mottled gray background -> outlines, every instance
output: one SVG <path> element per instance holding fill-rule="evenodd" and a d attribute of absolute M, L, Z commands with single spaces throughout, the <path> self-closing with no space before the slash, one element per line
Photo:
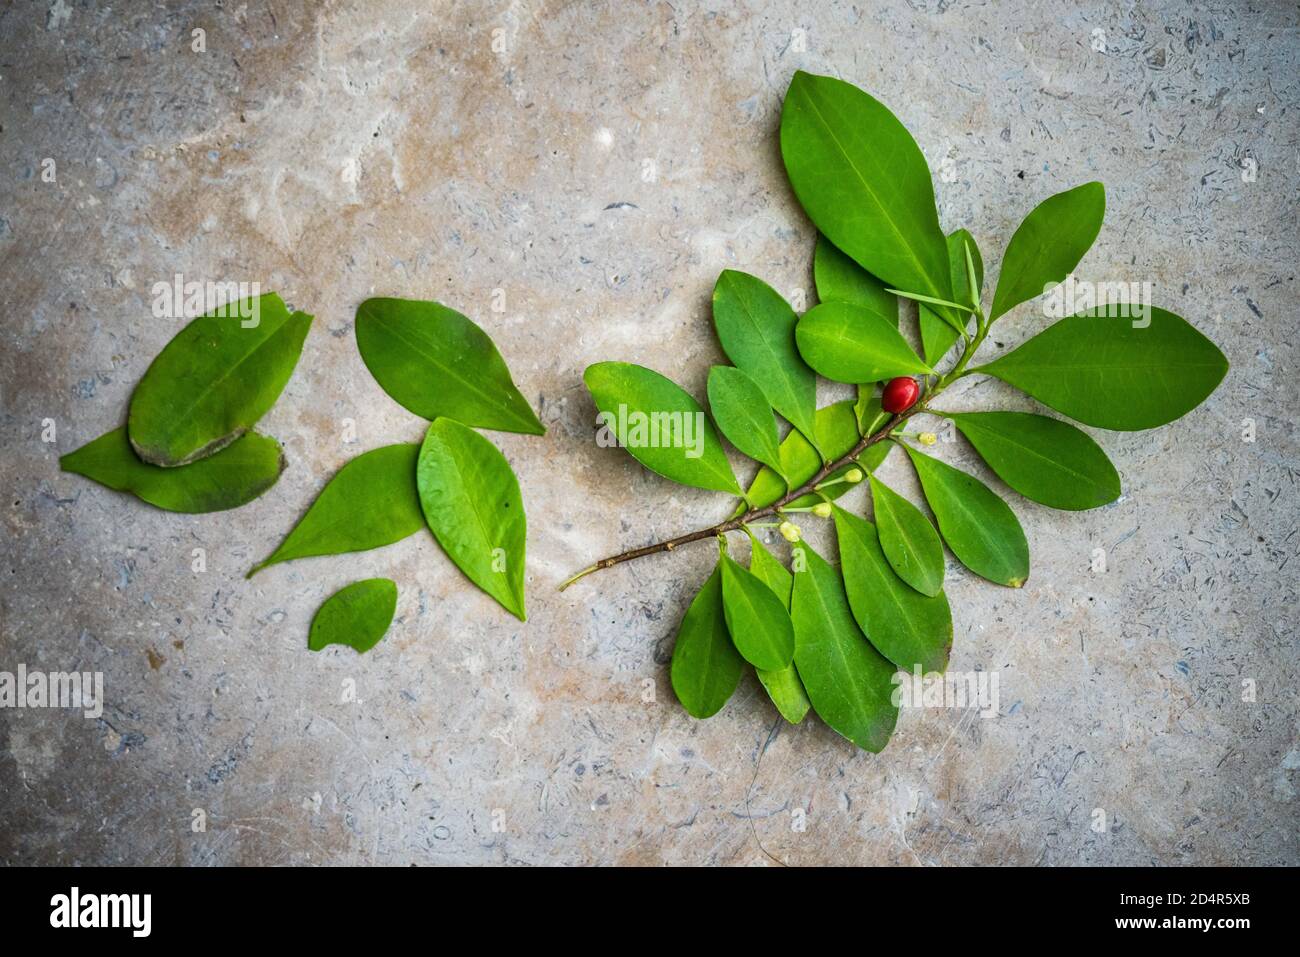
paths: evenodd
<path fill-rule="evenodd" d="M 1019 3 L 925 0 L 848 3 L 151 3 L 21 0 L 0 10 L 0 286 L 4 534 L 0 578 L 0 669 L 102 670 L 108 687 L 102 721 L 62 711 L 0 711 L 0 862 L 191 863 L 1298 863 L 1297 586 L 1296 288 L 1300 15 L 1294 2 Z M 908 712 L 884 755 L 859 752 L 815 721 L 785 727 L 751 676 L 720 716 L 697 723 L 674 702 L 666 667 L 677 622 L 711 559 L 708 545 L 605 572 L 560 595 L 556 583 L 600 555 L 716 521 L 728 507 L 714 495 L 676 488 L 593 441 L 593 409 L 580 380 L 588 362 L 619 357 L 661 369 L 701 394 L 708 366 L 720 359 L 706 304 L 722 268 L 752 270 L 789 295 L 809 287 L 813 231 L 791 197 L 775 143 L 780 98 L 795 68 L 842 75 L 879 95 L 912 129 L 934 170 L 944 227 L 969 226 L 992 268 L 1022 215 L 1048 194 L 1093 178 L 1106 182 L 1109 214 L 1080 278 L 1154 282 L 1157 299 L 1215 338 L 1233 363 L 1222 388 L 1184 421 L 1149 433 L 1098 435 L 1124 477 L 1125 497 L 1100 511 L 1065 515 L 1014 498 L 1034 552 L 1030 582 L 1014 593 L 948 567 L 957 631 L 952 667 L 1000 674 L 1000 713 Z M 425 533 L 378 552 L 286 564 L 245 583 L 242 572 L 274 546 L 334 469 L 365 448 L 421 436 L 422 425 L 380 391 L 357 357 L 353 308 L 370 293 L 439 299 L 479 320 L 493 335 L 549 430 L 545 438 L 494 435 L 520 475 L 530 523 L 527 627 L 465 583 Z M 57 457 L 122 422 L 133 385 L 177 325 L 150 317 L 151 285 L 180 271 L 188 279 L 257 280 L 318 317 L 293 380 L 260 428 L 284 442 L 290 468 L 270 494 L 234 513 L 170 515 L 57 470 Z M 306 652 L 306 628 L 324 595 L 371 574 L 400 583 L 399 621 L 372 654 Z M 1001 385 L 969 381 L 950 406 L 1033 407 Z M 992 354 L 1045 325 L 1029 307 L 1001 322 Z M 938 447 L 945 459 L 987 474 L 956 442 Z M 910 495 L 913 476 L 894 459 L 885 473 Z M 192 29 L 206 30 L 206 53 L 191 51 Z"/>

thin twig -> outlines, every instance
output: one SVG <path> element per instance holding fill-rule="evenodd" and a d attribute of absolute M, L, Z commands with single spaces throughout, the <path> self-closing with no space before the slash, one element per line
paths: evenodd
<path fill-rule="evenodd" d="M 720 523 L 663 541 L 631 550 L 605 558 L 582 570 L 560 585 L 561 591 L 589 574 L 625 562 L 657 553 L 671 551 L 683 545 L 735 531 L 752 522 L 776 514 L 789 503 L 814 492 L 815 487 L 834 471 L 852 463 L 872 445 L 888 437 L 891 432 L 913 415 L 924 410 L 923 403 L 918 403 L 909 410 L 894 415 L 877 431 L 861 438 L 851 451 L 837 460 L 825 462 L 815 475 L 800 487 L 790 491 L 775 502 L 761 508 L 751 508 L 739 515 Z"/>

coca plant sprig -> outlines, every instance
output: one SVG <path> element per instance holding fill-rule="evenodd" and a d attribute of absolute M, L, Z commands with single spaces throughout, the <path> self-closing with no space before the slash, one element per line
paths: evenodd
<path fill-rule="evenodd" d="M 1059 285 L 1076 267 L 1099 233 L 1106 201 L 1101 183 L 1088 183 L 1050 197 L 1029 213 L 1007 245 L 990 305 L 985 309 L 983 260 L 968 231 L 941 232 L 928 165 L 911 135 L 886 106 L 844 81 L 797 72 L 784 99 L 780 135 L 782 156 L 794 193 L 819 231 L 813 271 L 820 303 L 800 317 L 773 288 L 744 272 L 724 271 L 713 293 L 713 320 L 730 365 L 712 368 L 707 384 L 712 423 L 695 398 L 660 374 L 636 365 L 606 361 L 587 368 L 585 379 L 606 428 L 645 466 L 681 484 L 733 494 L 741 500 L 728 517 L 713 525 L 599 560 L 564 583 L 563 588 L 595 571 L 706 539 L 718 541 L 719 564 L 692 601 L 679 629 L 670 676 L 680 702 L 695 718 L 709 717 L 726 704 L 748 661 L 785 719 L 800 722 L 811 707 L 834 730 L 871 752 L 884 748 L 897 721 L 896 671 L 946 669 L 953 635 L 951 612 L 943 591 L 944 545 L 969 570 L 1001 586 L 1020 587 L 1029 575 L 1028 541 L 1011 507 L 981 480 L 924 452 L 934 433 L 907 434 L 903 427 L 917 415 L 948 419 L 1006 486 L 1029 499 L 1061 510 L 1091 509 L 1119 498 L 1119 476 L 1098 444 L 1078 427 L 1046 415 L 1005 411 L 953 413 L 935 404 L 953 383 L 977 374 L 1001 379 L 1067 417 L 1098 428 L 1126 431 L 1157 427 L 1187 414 L 1214 390 L 1229 367 L 1220 350 L 1178 315 L 1141 303 L 1101 306 L 1057 321 L 1007 354 L 980 364 L 980 350 L 999 317 Z M 934 521 L 874 474 L 895 445 L 910 459 Z M 833 520 L 839 552 L 838 568 L 809 548 L 793 519 L 802 512 Z M 816 376 L 858 386 L 858 399 L 816 408 Z M 863 479 L 869 484 L 873 522 L 838 506 L 834 500 Z M 750 530 L 775 521 L 792 548 L 789 570 Z M 743 492 L 730 465 L 719 434 L 761 467 Z M 916 302 L 920 355 L 898 329 L 901 298 Z M 728 534 L 743 531 L 751 543 L 748 569 L 728 555 Z M 779 442 L 777 414 L 791 426 Z"/>

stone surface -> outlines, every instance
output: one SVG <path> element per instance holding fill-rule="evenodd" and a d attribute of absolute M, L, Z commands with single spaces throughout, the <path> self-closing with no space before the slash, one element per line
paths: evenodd
<path fill-rule="evenodd" d="M 0 578 L 0 669 L 102 671 L 103 717 L 60 710 L 0 710 L 0 862 L 201 864 L 344 863 L 1298 863 L 1297 582 L 1296 290 L 1300 18 L 1294 5 L 1269 2 L 1094 4 L 915 2 L 676 4 L 306 2 L 138 4 L 21 0 L 0 10 L 0 286 L 4 531 Z M 782 93 L 795 68 L 838 74 L 869 89 L 901 115 L 932 164 L 945 228 L 971 227 L 992 270 L 1020 218 L 1045 195 L 1093 178 L 1107 184 L 1108 221 L 1079 278 L 1154 283 L 1155 298 L 1217 339 L 1234 366 L 1217 394 L 1181 422 L 1149 433 L 1097 435 L 1124 477 L 1125 497 L 1100 511 L 1065 515 L 1016 500 L 1034 552 L 1030 582 L 1014 593 L 948 568 L 957 632 L 952 668 L 999 675 L 999 710 L 908 712 L 883 755 L 860 753 L 814 720 L 784 726 L 752 676 L 718 717 L 697 723 L 675 703 L 666 673 L 675 625 L 710 563 L 707 544 L 602 573 L 558 594 L 561 579 L 601 555 L 717 521 L 729 508 L 715 496 L 676 488 L 593 441 L 594 410 L 580 380 L 588 362 L 618 358 L 654 366 L 702 395 L 708 365 L 719 360 L 707 303 L 721 268 L 748 269 L 792 296 L 809 287 L 813 232 L 784 181 L 775 135 Z M 369 377 L 353 344 L 352 310 L 371 293 L 438 299 L 478 319 L 493 335 L 550 432 L 543 438 L 494 435 L 521 477 L 530 525 L 526 627 L 467 585 L 426 534 L 372 553 L 301 561 L 242 578 L 279 540 L 331 472 L 357 452 L 423 432 Z M 122 422 L 133 385 L 178 324 L 151 317 L 152 285 L 180 273 L 187 279 L 257 281 L 318 316 L 295 377 L 261 428 L 283 442 L 291 465 L 274 490 L 238 512 L 192 517 L 163 513 L 59 470 L 56 458 Z M 307 628 L 319 602 L 347 581 L 391 576 L 401 587 L 397 624 L 372 653 L 306 651 Z M 1033 407 L 1000 384 L 970 380 L 953 407 Z M 989 354 L 1020 341 L 1045 322 L 1032 307 L 1003 320 Z M 911 496 L 914 479 L 896 456 L 883 473 Z M 938 453 L 986 475 L 956 441 Z"/>

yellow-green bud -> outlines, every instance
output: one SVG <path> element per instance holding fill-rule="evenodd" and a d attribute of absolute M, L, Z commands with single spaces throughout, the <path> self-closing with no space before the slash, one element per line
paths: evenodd
<path fill-rule="evenodd" d="M 863 480 L 864 474 L 859 468 L 852 468 L 844 476 L 845 480 L 850 483 L 857 483 Z"/>
<path fill-rule="evenodd" d="M 787 520 L 782 522 L 777 529 L 784 539 L 791 543 L 795 543 L 801 541 L 801 530 L 799 526 Z"/>
<path fill-rule="evenodd" d="M 833 510 L 829 502 L 822 502 L 812 506 L 811 513 L 820 518 L 827 518 L 831 516 Z"/>
<path fill-rule="evenodd" d="M 918 439 L 920 443 L 926 446 L 933 446 L 937 441 L 937 436 L 931 432 L 923 432 L 919 434 Z"/>

